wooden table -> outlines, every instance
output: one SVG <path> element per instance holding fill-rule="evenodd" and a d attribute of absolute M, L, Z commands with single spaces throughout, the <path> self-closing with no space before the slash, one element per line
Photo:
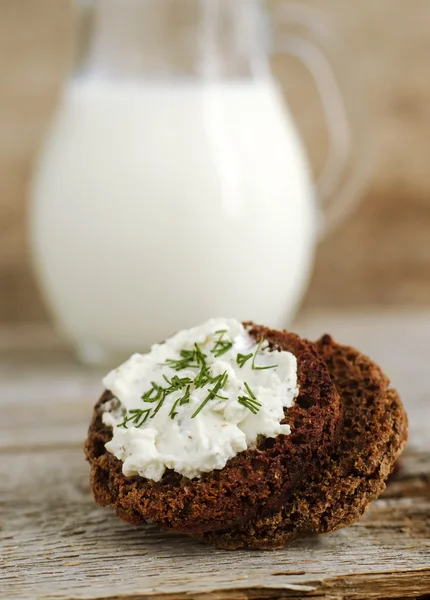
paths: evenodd
<path fill-rule="evenodd" d="M 153 525 L 135 529 L 117 520 L 112 510 L 97 507 L 91 497 L 82 446 L 93 403 L 101 390 L 100 373 L 80 367 L 60 341 L 48 330 L 33 328 L 0 330 L 0 599 L 84 599 L 135 600 L 149 596 L 154 599 L 177 600 L 208 597 L 214 600 L 289 598 L 387 598 L 424 597 L 430 590 L 430 312 L 419 313 L 319 315 L 303 317 L 296 327 L 301 333 L 314 336 L 328 330 L 341 341 L 355 344 L 380 362 L 399 389 L 410 417 L 410 439 L 398 476 L 360 522 L 353 526 L 322 538 L 301 541 L 284 550 L 271 552 L 231 552 L 213 550 L 183 536 L 158 531 Z"/>

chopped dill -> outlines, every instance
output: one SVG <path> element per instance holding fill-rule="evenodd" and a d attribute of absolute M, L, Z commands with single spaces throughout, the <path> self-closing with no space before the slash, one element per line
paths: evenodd
<path fill-rule="evenodd" d="M 211 353 L 217 358 L 223 355 L 233 347 L 231 340 L 224 339 L 224 336 L 227 332 L 227 330 L 219 330 L 214 333 L 219 334 L 218 339 L 215 340 L 215 346 L 211 349 Z"/>
<path fill-rule="evenodd" d="M 248 396 L 238 396 L 238 402 L 248 409 L 254 414 L 258 413 L 259 409 L 262 405 L 256 398 L 255 394 L 252 391 L 247 383 L 245 381 L 244 385 L 248 393 Z"/>
<path fill-rule="evenodd" d="M 252 369 L 255 370 L 264 370 L 274 368 L 276 368 L 278 365 L 256 366 L 255 363 L 256 358 L 259 351 L 264 341 L 264 337 L 262 336 L 260 340 L 256 350 L 253 357 L 252 364 Z"/>
<path fill-rule="evenodd" d="M 144 424 L 148 417 L 151 409 L 142 410 L 140 409 L 133 409 L 129 410 L 130 416 L 124 418 L 123 422 L 118 425 L 118 427 L 123 427 L 127 429 L 130 422 L 136 427 L 140 427 Z"/>
<path fill-rule="evenodd" d="M 191 416 L 193 419 L 201 412 L 208 402 L 216 398 L 227 401 L 228 397 L 220 393 L 227 383 L 228 379 L 227 371 L 217 376 L 213 376 L 207 363 L 207 356 L 196 342 L 193 349 L 184 349 L 180 350 L 178 359 L 167 359 L 163 365 L 169 367 L 174 371 L 180 371 L 186 369 L 198 369 L 194 377 L 180 377 L 175 374 L 170 378 L 163 374 L 166 386 L 159 385 L 152 380 L 150 388 L 141 396 L 142 402 L 156 405 L 145 409 L 133 409 L 123 414 L 123 421 L 117 426 L 126 428 L 131 424 L 140 428 L 149 418 L 153 419 L 163 406 L 167 396 L 175 392 L 183 392 L 181 396 L 176 399 L 170 409 L 169 415 L 172 420 L 178 415 L 178 407 L 190 403 L 192 390 L 209 386 L 207 395 Z M 224 336 L 229 332 L 226 330 L 218 330 L 210 353 L 216 358 L 222 356 L 233 347 L 233 342 Z M 259 366 L 255 364 L 259 352 L 264 341 L 262 336 L 254 353 L 245 354 L 237 353 L 236 362 L 241 369 L 252 358 L 252 370 L 262 370 L 274 368 L 279 365 Z M 238 402 L 256 415 L 261 405 L 247 383 L 243 382 L 248 395 L 242 395 L 237 398 Z"/>
<path fill-rule="evenodd" d="M 208 402 L 218 396 L 218 392 L 226 385 L 228 379 L 227 370 L 221 375 L 219 375 L 212 379 L 212 383 L 215 384 L 213 388 L 209 390 L 209 393 L 200 405 L 193 414 L 191 418 L 195 418 L 201 411 Z"/>
<path fill-rule="evenodd" d="M 249 359 L 253 357 L 253 353 L 250 353 L 246 355 L 239 353 L 237 355 L 236 361 L 240 368 L 242 368 L 246 363 Z"/>

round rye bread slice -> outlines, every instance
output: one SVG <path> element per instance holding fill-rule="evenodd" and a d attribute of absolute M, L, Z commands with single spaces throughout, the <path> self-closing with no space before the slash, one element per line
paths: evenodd
<path fill-rule="evenodd" d="M 297 357 L 299 394 L 291 408 L 285 409 L 283 422 L 291 426 L 291 435 L 280 435 L 274 439 L 260 437 L 256 447 L 245 450 L 229 460 L 223 469 L 201 474 L 199 478 L 190 479 L 168 469 L 159 482 L 136 476 L 127 478 L 122 471 L 122 462 L 105 449 L 105 444 L 112 438 L 112 430 L 102 423 L 102 405 L 113 397 L 106 391 L 96 405 L 85 446 L 86 456 L 91 465 L 91 485 L 96 502 L 101 505 L 114 507 L 119 518 L 136 526 L 150 519 L 165 528 L 188 534 L 198 534 L 227 528 L 276 511 L 299 484 L 305 473 L 326 456 L 336 441 L 341 419 L 341 405 L 340 398 L 324 361 L 319 356 L 313 344 L 287 332 L 276 331 L 249 323 L 244 323 L 248 331 L 258 342 L 263 336 L 271 349 L 290 351 Z"/>
<path fill-rule="evenodd" d="M 327 365 L 344 403 L 344 418 L 341 432 L 333 450 L 317 458 L 314 467 L 286 499 L 284 506 L 271 516 L 257 517 L 223 532 L 216 532 L 203 535 L 202 539 L 207 543 L 223 549 L 249 548 L 256 549 L 272 549 L 282 547 L 299 537 L 315 534 L 327 533 L 356 522 L 362 515 L 368 506 L 385 488 L 385 483 L 406 443 L 407 435 L 407 418 L 397 392 L 389 386 L 389 381 L 374 362 L 354 349 L 336 343 L 326 334 L 315 345 Z"/>

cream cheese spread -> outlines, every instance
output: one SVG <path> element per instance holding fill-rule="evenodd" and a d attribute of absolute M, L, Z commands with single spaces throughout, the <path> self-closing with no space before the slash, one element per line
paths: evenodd
<path fill-rule="evenodd" d="M 240 452 L 255 445 L 259 435 L 271 438 L 291 433 L 289 425 L 280 423 L 284 416 L 284 408 L 291 407 L 298 393 L 296 356 L 289 352 L 268 349 L 265 339 L 255 340 L 241 323 L 234 319 L 212 319 L 199 326 L 178 332 L 163 343 L 154 345 L 148 354 L 135 354 L 123 364 L 108 374 L 102 382 L 115 398 L 104 405 L 103 423 L 112 429 L 112 439 L 106 445 L 106 449 L 123 462 L 123 473 L 127 476 L 139 475 L 159 482 L 167 467 L 189 478 L 199 477 L 202 473 L 223 468 L 230 459 Z"/>

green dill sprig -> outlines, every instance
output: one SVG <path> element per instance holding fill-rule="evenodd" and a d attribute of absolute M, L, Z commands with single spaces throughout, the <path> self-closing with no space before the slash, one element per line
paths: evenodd
<path fill-rule="evenodd" d="M 193 383 L 192 379 L 188 377 L 179 378 L 176 374 L 169 380 L 164 374 L 163 377 L 168 384 L 168 387 L 163 387 L 154 382 L 151 382 L 151 388 L 142 395 L 141 399 L 146 403 L 153 403 L 157 402 L 157 405 L 149 418 L 154 418 L 163 405 L 165 400 L 168 395 L 176 391 L 179 391 Z"/>
<path fill-rule="evenodd" d="M 254 353 L 250 353 L 245 355 L 240 353 L 237 354 L 236 361 L 241 369 L 246 363 L 246 362 L 252 358 L 252 370 L 263 370 L 267 369 L 276 368 L 278 365 L 257 366 L 255 363 L 256 358 L 264 340 L 264 336 L 260 340 L 258 345 Z"/>
<path fill-rule="evenodd" d="M 224 339 L 224 336 L 227 332 L 227 330 L 219 330 L 214 333 L 219 334 L 219 338 L 215 340 L 215 346 L 211 349 L 211 353 L 217 358 L 223 355 L 233 347 L 233 343 L 229 340 Z"/>
<path fill-rule="evenodd" d="M 199 372 L 195 377 L 193 383 L 195 385 L 196 389 L 201 388 L 208 384 L 213 382 L 213 378 L 211 375 L 209 368 L 206 366 L 202 366 L 200 371 Z"/>
<path fill-rule="evenodd" d="M 242 368 L 249 359 L 253 357 L 253 353 L 250 353 L 246 355 L 239 353 L 238 352 L 236 359 L 236 361 L 240 368 Z"/>
<path fill-rule="evenodd" d="M 190 377 L 183 377 L 181 378 L 175 375 L 169 380 L 166 375 L 163 374 L 163 377 L 168 384 L 169 384 L 169 388 L 164 388 L 165 393 L 167 395 L 176 391 L 181 390 L 186 386 L 194 382 Z"/>
<path fill-rule="evenodd" d="M 190 386 L 193 382 L 192 378 L 186 377 L 181 378 L 175 375 L 169 380 L 164 374 L 163 377 L 170 387 L 165 388 L 165 396 L 174 392 L 179 391 L 186 387 L 186 390 L 184 395 L 176 400 L 173 405 L 169 413 L 169 415 L 173 420 L 177 413 L 175 410 L 178 404 L 181 405 L 188 403 L 190 400 Z"/>
<path fill-rule="evenodd" d="M 268 369 L 275 368 L 279 365 L 275 365 L 259 366 L 255 365 L 255 360 L 264 340 L 264 339 L 263 335 L 260 340 L 256 350 L 253 357 L 252 364 L 252 369 L 255 370 L 263 370 Z"/>
<path fill-rule="evenodd" d="M 248 409 L 254 414 L 257 414 L 262 404 L 257 400 L 255 395 L 250 388 L 248 384 L 244 382 L 245 387 L 248 393 L 248 396 L 238 396 L 238 402 Z"/>
<path fill-rule="evenodd" d="M 151 382 L 151 386 L 152 386 L 149 390 L 142 395 L 141 399 L 145 402 L 153 403 L 159 401 L 163 395 L 164 391 L 164 388 L 163 388 L 154 382 Z"/>
<path fill-rule="evenodd" d="M 129 412 L 130 416 L 124 418 L 123 422 L 118 425 L 118 427 L 123 427 L 127 429 L 128 423 L 132 422 L 135 427 L 141 427 L 145 423 L 149 416 L 151 409 L 131 409 Z"/>
<path fill-rule="evenodd" d="M 164 403 L 166 395 L 166 390 L 161 386 L 154 382 L 151 382 L 151 388 L 146 392 L 142 395 L 141 399 L 146 403 L 158 403 L 150 417 L 153 418 L 159 411 Z M 150 411 L 152 409 L 147 409 Z"/>
<path fill-rule="evenodd" d="M 154 382 L 151 382 L 151 388 L 146 392 L 142 395 L 141 399 L 146 403 L 158 403 L 150 417 L 152 418 L 156 415 L 161 408 L 164 402 L 166 395 L 165 389 L 161 386 Z M 152 409 L 148 409 L 149 411 Z"/>
<path fill-rule="evenodd" d="M 168 366 L 174 370 L 177 371 L 183 370 L 187 368 L 199 368 L 204 365 L 206 365 L 206 356 L 201 350 L 197 343 L 194 345 L 194 349 L 182 349 L 180 352 L 180 359 L 167 359 L 163 366 Z"/>
<path fill-rule="evenodd" d="M 199 364 L 193 363 L 195 357 L 194 350 L 181 350 L 180 354 L 181 358 L 179 359 L 166 359 L 166 362 L 161 366 L 168 366 L 174 370 L 177 371 L 183 370 L 187 368 L 198 368 Z"/>
<path fill-rule="evenodd" d="M 174 403 L 170 411 L 169 415 L 173 420 L 178 413 L 175 410 L 179 403 L 180 406 L 189 403 L 190 399 L 190 385 L 188 385 L 185 392 L 183 396 L 177 399 Z"/>
<path fill-rule="evenodd" d="M 194 352 L 196 361 L 200 367 L 206 366 L 206 360 L 207 356 L 201 350 L 198 344 L 196 342 L 194 345 Z"/>
<path fill-rule="evenodd" d="M 211 383 L 214 383 L 214 388 L 210 389 L 208 394 L 200 405 L 192 415 L 191 418 L 195 418 L 201 411 L 208 402 L 216 397 L 226 399 L 226 398 L 217 394 L 222 389 L 223 389 L 227 382 L 228 378 L 227 371 L 226 371 L 221 375 L 219 375 L 213 378 Z"/>

